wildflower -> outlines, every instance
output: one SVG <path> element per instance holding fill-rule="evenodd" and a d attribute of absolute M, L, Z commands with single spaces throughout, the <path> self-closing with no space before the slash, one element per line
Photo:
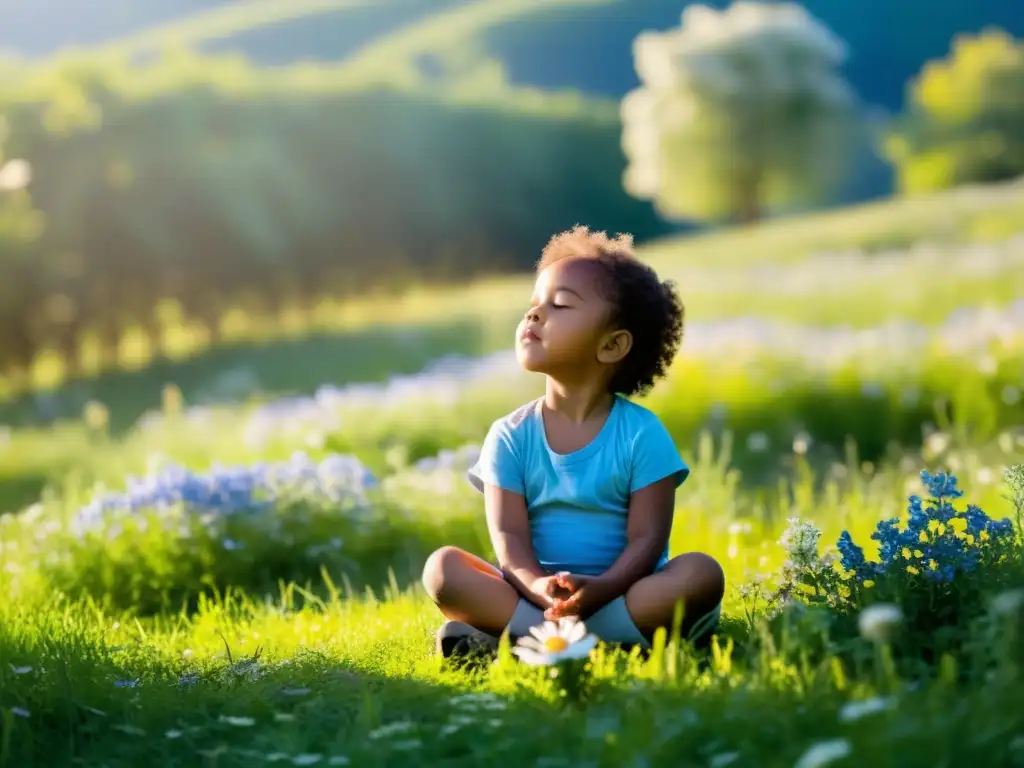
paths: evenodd
<path fill-rule="evenodd" d="M 390 744 L 392 749 L 398 751 L 412 751 L 418 749 L 422 746 L 422 742 L 418 739 L 407 739 Z"/>
<path fill-rule="evenodd" d="M 855 544 L 849 531 L 843 530 L 837 542 L 837 548 L 841 557 L 840 563 L 844 570 L 855 573 L 862 578 L 866 576 L 868 571 L 868 565 L 862 548 Z"/>
<path fill-rule="evenodd" d="M 728 752 L 715 755 L 710 758 L 709 763 L 710 768 L 723 768 L 735 762 L 739 757 L 739 752 Z"/>
<path fill-rule="evenodd" d="M 171 740 L 179 738 L 183 735 L 183 731 L 172 729 L 165 732 L 165 738 Z"/>
<path fill-rule="evenodd" d="M 812 569 L 818 565 L 818 557 L 817 546 L 823 532 L 812 523 L 802 521 L 798 518 L 791 518 L 787 521 L 790 525 L 783 533 L 778 543 L 783 547 L 796 567 L 803 569 Z"/>
<path fill-rule="evenodd" d="M 251 727 L 255 725 L 255 719 L 250 717 L 240 716 L 226 716 L 222 715 L 219 719 L 221 722 L 238 727 Z"/>
<path fill-rule="evenodd" d="M 130 680 L 126 679 L 124 680 L 118 680 L 114 681 L 114 687 L 119 688 L 134 688 L 139 687 L 140 683 L 140 679 L 134 679 Z"/>
<path fill-rule="evenodd" d="M 333 756 L 328 759 L 328 765 L 346 766 L 350 764 L 350 760 L 345 756 Z"/>
<path fill-rule="evenodd" d="M 883 643 L 889 640 L 893 632 L 903 622 L 903 615 L 901 609 L 897 605 L 885 603 L 880 603 L 869 606 L 861 611 L 858 620 L 859 631 L 863 637 L 877 643 Z"/>
<path fill-rule="evenodd" d="M 851 755 L 851 744 L 845 739 L 834 739 L 817 743 L 808 748 L 798 760 L 794 768 L 819 768 Z"/>
<path fill-rule="evenodd" d="M 11 192 L 24 189 L 30 184 L 33 176 L 32 168 L 27 160 L 16 158 L 8 161 L 0 166 L 0 192 Z"/>
<path fill-rule="evenodd" d="M 747 446 L 748 450 L 754 453 L 761 453 L 767 450 L 770 442 L 768 436 L 762 432 L 754 432 L 749 435 L 747 439 Z"/>
<path fill-rule="evenodd" d="M 13 664 L 9 664 L 10 669 L 14 675 L 22 675 L 30 673 L 34 668 L 30 666 L 14 666 Z"/>
<path fill-rule="evenodd" d="M 850 702 L 844 705 L 840 710 L 838 716 L 839 721 L 844 723 L 856 721 L 864 717 L 884 711 L 890 708 L 893 703 L 891 699 L 886 699 L 879 697 L 873 697 L 865 700 Z"/>
<path fill-rule="evenodd" d="M 373 740 L 377 740 L 410 731 L 415 727 L 414 723 L 407 721 L 395 721 L 384 725 L 370 732 L 367 736 Z"/>
<path fill-rule="evenodd" d="M 513 652 L 520 660 L 532 666 L 548 666 L 571 660 L 586 658 L 597 644 L 597 637 L 588 633 L 583 622 L 573 618 L 561 618 L 558 622 L 546 621 L 542 626 L 530 628 L 530 635 L 520 638 Z"/>
<path fill-rule="evenodd" d="M 308 754 L 299 754 L 292 758 L 292 764 L 298 766 L 308 766 L 317 764 L 321 762 L 323 758 L 323 756 L 319 754 L 306 753 Z"/>
<path fill-rule="evenodd" d="M 994 597 L 991 603 L 991 609 L 996 615 L 1003 616 L 1008 616 L 1017 613 L 1024 605 L 1024 588 L 1019 588 L 1000 593 Z"/>
<path fill-rule="evenodd" d="M 12 707 L 10 711 L 14 715 L 18 717 L 25 718 L 30 718 L 31 714 L 29 710 L 19 707 Z"/>
<path fill-rule="evenodd" d="M 1020 401 L 1021 395 L 1020 389 L 1012 385 L 1008 385 L 1002 390 L 1001 399 L 1008 405 L 1014 406 Z"/>
<path fill-rule="evenodd" d="M 304 696 L 310 693 L 311 689 L 307 687 L 300 687 L 298 688 L 286 688 L 281 691 L 283 695 L 290 696 Z"/>

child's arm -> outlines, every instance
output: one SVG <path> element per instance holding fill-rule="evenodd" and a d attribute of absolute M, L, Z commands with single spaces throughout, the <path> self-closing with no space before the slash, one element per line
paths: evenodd
<path fill-rule="evenodd" d="M 634 583 L 651 574 L 667 546 L 671 532 L 677 483 L 675 476 L 669 476 L 636 491 L 631 495 L 627 521 L 627 546 L 620 556 L 600 578 L 602 597 L 609 601 L 623 595 Z"/>
<path fill-rule="evenodd" d="M 540 607 L 547 608 L 552 604 L 552 592 L 555 588 L 554 578 L 544 570 L 537 561 L 533 550 L 526 501 L 523 495 L 488 484 L 485 488 L 485 501 L 486 517 L 491 540 L 499 565 L 508 581 L 526 598 Z"/>

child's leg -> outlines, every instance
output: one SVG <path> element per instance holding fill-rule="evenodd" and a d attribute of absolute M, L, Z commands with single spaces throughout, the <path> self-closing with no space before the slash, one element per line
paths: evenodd
<path fill-rule="evenodd" d="M 671 629 L 676 602 L 683 601 L 684 613 L 681 631 L 682 637 L 697 640 L 717 625 L 719 607 L 724 591 L 724 575 L 720 566 L 712 557 L 698 553 L 687 553 L 671 560 L 664 568 L 634 584 L 623 597 L 618 598 L 599 610 L 586 622 L 588 629 L 605 642 L 649 646 L 649 641 L 658 627 Z"/>
<path fill-rule="evenodd" d="M 668 562 L 664 568 L 634 584 L 626 593 L 625 602 L 628 612 L 638 629 L 650 639 L 659 626 L 671 630 L 676 604 L 682 600 L 684 612 L 680 636 L 694 640 L 713 629 L 718 617 L 725 589 L 725 575 L 718 562 L 706 554 L 694 552 L 679 555 Z"/>
<path fill-rule="evenodd" d="M 424 567 L 422 582 L 428 595 L 448 619 L 461 622 L 494 635 L 499 635 L 508 627 L 513 635 L 526 634 L 529 627 L 543 622 L 543 612 L 521 597 L 514 587 L 505 580 L 500 570 L 480 558 L 454 547 L 442 547 L 429 557 Z"/>

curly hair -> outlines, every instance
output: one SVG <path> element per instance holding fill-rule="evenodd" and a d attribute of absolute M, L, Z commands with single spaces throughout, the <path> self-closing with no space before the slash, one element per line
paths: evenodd
<path fill-rule="evenodd" d="M 593 232 L 584 226 L 578 225 L 572 229 L 553 236 L 543 250 L 537 265 L 538 273 L 552 264 L 565 259 L 586 259 L 598 265 L 603 273 L 602 292 L 614 307 L 609 323 L 631 333 L 633 340 L 632 348 L 609 382 L 609 391 L 628 395 L 644 394 L 667 373 L 682 340 L 685 310 L 673 281 L 660 281 L 653 269 L 639 260 L 635 254 L 632 235 L 620 234 L 611 239 L 605 232 Z"/>

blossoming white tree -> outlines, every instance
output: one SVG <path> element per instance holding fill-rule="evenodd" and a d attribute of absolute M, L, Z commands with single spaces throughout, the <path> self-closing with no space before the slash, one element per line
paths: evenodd
<path fill-rule="evenodd" d="M 666 217 L 703 220 L 738 219 L 746 223 L 760 218 L 766 208 L 813 200 L 841 178 L 857 113 L 854 94 L 836 69 L 845 58 L 845 45 L 797 4 L 764 4 L 740 0 L 722 12 L 702 5 L 690 6 L 682 13 L 681 26 L 662 32 L 643 32 L 634 40 L 634 59 L 641 85 L 622 100 L 623 147 L 628 163 L 624 179 L 625 190 L 635 197 L 651 200 Z"/>

